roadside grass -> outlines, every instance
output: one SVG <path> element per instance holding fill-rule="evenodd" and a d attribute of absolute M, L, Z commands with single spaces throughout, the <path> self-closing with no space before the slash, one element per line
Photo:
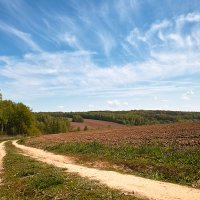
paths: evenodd
<path fill-rule="evenodd" d="M 24 137 L 20 135 L 14 136 L 9 136 L 0 134 L 0 142 L 8 140 L 14 140 L 21 139 Z"/>
<path fill-rule="evenodd" d="M 200 179 L 200 147 L 191 148 L 183 149 L 179 149 L 172 146 L 164 147 L 158 144 L 144 145 L 136 147 L 129 145 L 117 146 L 119 147 L 110 146 L 94 142 L 85 143 L 81 142 L 74 143 L 65 143 L 53 146 L 46 147 L 45 151 L 46 150 L 73 156 L 78 156 L 79 160 L 84 162 L 97 161 L 101 162 L 106 161 L 112 164 L 116 164 L 122 167 L 122 171 L 131 173 L 137 175 L 153 179 L 167 181 L 191 186 L 195 187 L 200 188 L 200 185 L 196 183 L 198 183 Z"/>
<path fill-rule="evenodd" d="M 64 169 L 60 169 L 37 161 L 31 158 L 26 156 L 20 155 L 14 146 L 9 141 L 6 145 L 7 154 L 4 159 L 4 164 L 3 183 L 0 187 L 0 199 L 11 200 L 21 200 L 25 199 L 42 200 L 49 200 L 54 199 L 65 200 L 91 200 L 96 199 L 100 200 L 111 199 L 128 200 L 137 199 L 131 195 L 126 195 L 123 193 L 109 188 L 101 185 L 97 182 L 88 180 L 88 179 L 79 177 L 78 175 L 73 174 L 64 172 Z"/>

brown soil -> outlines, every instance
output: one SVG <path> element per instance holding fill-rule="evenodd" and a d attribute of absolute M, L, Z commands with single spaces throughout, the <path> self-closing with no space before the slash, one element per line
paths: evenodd
<path fill-rule="evenodd" d="M 103 121 L 97 120 L 88 119 L 84 119 L 84 122 L 72 122 L 70 118 L 69 117 L 70 124 L 71 126 L 74 130 L 78 128 L 79 126 L 80 130 L 85 130 L 83 129 L 87 126 L 88 129 L 101 129 L 116 128 L 120 128 L 126 126 L 124 125 L 112 122 Z"/>
<path fill-rule="evenodd" d="M 138 145 L 151 143 L 155 142 L 165 146 L 165 145 L 174 144 L 179 147 L 183 147 L 200 146 L 200 122 L 194 122 L 192 123 L 182 123 L 159 125 L 151 125 L 141 126 L 125 127 L 127 126 L 122 127 L 100 130 L 93 130 L 76 132 L 72 132 L 60 134 L 45 135 L 35 138 L 31 138 L 26 141 L 26 144 L 37 147 L 44 147 L 50 145 L 55 145 L 59 143 L 68 142 L 87 142 L 96 141 L 104 144 L 115 145 L 125 144 Z"/>

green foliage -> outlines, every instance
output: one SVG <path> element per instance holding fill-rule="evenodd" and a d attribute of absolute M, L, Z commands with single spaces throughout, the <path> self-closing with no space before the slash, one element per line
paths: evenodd
<path fill-rule="evenodd" d="M 70 125 L 69 121 L 61 117 L 56 117 L 43 113 L 36 113 L 34 114 L 27 106 L 22 103 L 15 103 L 9 100 L 3 100 L 5 101 L 0 101 L 0 133 L 7 135 L 13 136 L 20 135 L 27 135 L 31 136 L 33 135 L 37 135 L 41 133 L 54 133 L 67 132 L 69 129 Z"/>
<path fill-rule="evenodd" d="M 171 181 L 172 182 L 184 184 L 188 185 L 192 185 L 200 179 L 200 148 L 177 149 L 177 148 L 171 146 L 169 147 L 164 147 L 157 145 L 144 145 L 136 147 L 129 145 L 125 145 L 116 147 L 112 147 L 95 142 L 91 142 L 85 143 L 77 142 L 75 143 L 70 143 L 60 144 L 55 146 L 47 147 L 46 150 L 54 151 L 56 152 L 73 154 L 86 161 L 96 160 L 107 161 L 113 164 L 116 164 L 124 166 L 124 168 L 131 170 L 134 174 L 154 179 Z"/>
<path fill-rule="evenodd" d="M 37 120 L 37 127 L 42 131 L 40 132 L 48 134 L 57 133 L 61 133 L 68 132 L 70 127 L 70 122 L 64 118 L 60 117 L 54 117 L 50 115 L 43 113 L 35 113 L 35 116 Z"/>
<path fill-rule="evenodd" d="M 81 116 L 77 114 L 75 115 L 73 115 L 72 118 L 72 122 L 83 122 L 84 121 L 82 117 L 83 116 Z"/>
<path fill-rule="evenodd" d="M 0 122 L 1 132 L 8 135 L 15 135 L 19 134 L 28 135 L 34 135 L 39 132 L 38 131 L 36 127 L 36 123 L 34 115 L 28 107 L 21 103 L 15 103 L 11 101 L 5 100 L 4 101 L 0 101 Z"/>

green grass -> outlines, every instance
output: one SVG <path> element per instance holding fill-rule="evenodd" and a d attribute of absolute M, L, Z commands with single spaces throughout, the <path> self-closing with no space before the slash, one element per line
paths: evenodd
<path fill-rule="evenodd" d="M 9 141 L 6 145 L 7 154 L 4 160 L 4 167 L 5 169 L 3 175 L 3 185 L 0 186 L 0 199 L 11 200 L 21 200 L 25 199 L 30 200 L 49 200 L 53 199 L 72 200 L 92 200 L 99 199 L 97 200 L 114 199 L 125 200 L 136 199 L 132 196 L 128 196 L 120 192 L 101 185 L 94 181 L 89 180 L 78 176 L 77 175 L 64 172 L 64 169 L 55 168 L 55 167 L 36 161 L 33 159 L 19 154 Z"/>
<path fill-rule="evenodd" d="M 0 133 L 0 142 L 8 140 L 15 140 L 23 138 L 23 136 L 21 135 L 14 136 L 2 135 Z"/>
<path fill-rule="evenodd" d="M 60 144 L 55 146 L 47 147 L 46 150 L 77 156 L 84 161 L 94 161 L 96 160 L 107 161 L 113 164 L 118 164 L 132 173 L 138 175 L 154 179 L 161 180 L 188 185 L 193 185 L 196 181 L 200 180 L 200 148 L 178 149 L 174 147 L 164 147 L 157 145 L 144 145 L 139 147 L 135 147 L 128 145 L 121 146 L 115 147 L 111 147 L 95 142 L 91 142 L 87 143 L 70 143 Z"/>

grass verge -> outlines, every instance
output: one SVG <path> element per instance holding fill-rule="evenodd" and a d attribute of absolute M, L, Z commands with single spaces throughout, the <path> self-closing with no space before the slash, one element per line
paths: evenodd
<path fill-rule="evenodd" d="M 4 164 L 3 185 L 0 185 L 0 199 L 11 200 L 21 200 L 25 199 L 42 200 L 58 199 L 67 200 L 85 200 L 83 199 L 91 200 L 95 199 L 102 200 L 108 199 L 131 200 L 136 198 L 130 195 L 126 195 L 120 192 L 101 185 L 94 181 L 91 181 L 73 174 L 67 173 L 61 169 L 36 161 L 29 157 L 24 156 L 19 154 L 14 146 L 9 141 L 6 145 L 7 154 L 4 159 Z"/>
<path fill-rule="evenodd" d="M 83 143 L 66 143 L 48 147 L 45 149 L 47 150 L 79 157 L 83 161 L 106 161 L 112 164 L 116 164 L 123 167 L 123 169 L 127 169 L 131 173 L 153 179 L 169 181 L 170 182 L 182 184 L 200 188 L 199 182 L 200 178 L 200 148 L 196 147 L 197 148 L 179 149 L 171 146 L 167 147 L 163 147 L 159 145 L 145 145 L 138 147 L 127 145 L 115 147 L 112 147 L 95 142 Z"/>
<path fill-rule="evenodd" d="M 8 140 L 15 140 L 20 139 L 20 140 L 25 137 L 22 136 L 20 135 L 15 136 L 11 136 L 3 135 L 0 134 L 0 142 Z"/>

